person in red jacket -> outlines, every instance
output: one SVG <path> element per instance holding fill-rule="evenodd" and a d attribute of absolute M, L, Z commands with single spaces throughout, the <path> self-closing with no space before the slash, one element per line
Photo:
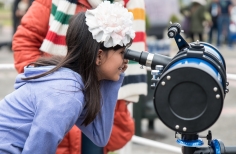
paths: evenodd
<path fill-rule="evenodd" d="M 69 2 L 76 2 L 76 6 L 72 7 L 65 5 L 59 0 L 35 0 L 22 19 L 21 24 L 18 28 L 13 38 L 13 42 L 14 60 L 16 70 L 20 73 L 23 72 L 23 68 L 32 62 L 36 61 L 39 57 L 43 56 L 58 55 L 65 55 L 66 50 L 66 45 L 64 41 L 64 35 L 67 29 L 67 24 L 71 15 L 76 14 L 74 13 L 84 12 L 88 9 L 95 7 L 99 4 L 101 0 L 66 0 Z M 110 139 L 107 145 L 103 149 L 104 153 L 117 150 L 123 147 L 131 138 L 134 133 L 134 122 L 127 108 L 127 101 L 123 99 L 119 99 L 116 106 L 114 119 L 114 123 Z M 57 150 L 57 154 L 81 154 L 81 141 L 82 135 L 80 130 L 75 126 L 74 126 L 65 137 L 59 145 Z M 140 44 L 143 45 L 142 42 L 144 42 L 145 35 L 139 31 L 140 36 L 133 42 L 137 41 L 140 49 Z M 135 17 L 135 12 L 140 11 L 142 15 L 139 14 L 136 18 L 143 19 L 144 13 L 143 9 L 135 9 L 133 13 Z M 61 13 L 64 13 L 63 17 L 63 21 L 59 18 Z M 128 4 L 128 0 L 123 0 L 124 5 Z M 138 4 L 133 2 L 129 4 L 137 5 Z M 140 92 L 140 94 L 146 94 L 146 90 L 145 92 Z M 58 27 L 58 21 L 60 22 Z M 59 29 L 55 29 L 56 26 Z M 54 15 L 51 13 L 55 13 Z M 140 20 L 138 23 L 140 24 Z"/>

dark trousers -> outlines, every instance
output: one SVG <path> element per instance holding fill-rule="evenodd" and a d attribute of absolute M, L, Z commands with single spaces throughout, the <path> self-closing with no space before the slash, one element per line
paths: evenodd
<path fill-rule="evenodd" d="M 230 19 L 229 15 L 222 15 L 218 17 L 218 29 L 217 42 L 217 46 L 220 46 L 222 42 L 222 36 L 224 35 L 223 33 L 225 29 L 226 33 L 225 36 L 226 40 L 226 41 L 230 47 L 232 44 L 232 43 L 230 39 L 230 32 L 229 27 L 230 23 Z"/>
<path fill-rule="evenodd" d="M 208 35 L 208 43 L 212 44 L 210 43 L 212 43 L 212 39 L 213 33 L 218 31 L 218 25 L 217 21 L 218 23 L 218 18 L 216 17 L 212 17 L 212 22 L 213 24 L 210 28 Z"/>
<path fill-rule="evenodd" d="M 192 42 L 196 42 L 197 40 L 202 41 L 203 41 L 203 37 L 202 33 L 196 33 L 190 32 L 189 35 L 192 41 Z M 195 40 L 195 37 L 197 34 L 198 38 L 198 39 Z"/>
<path fill-rule="evenodd" d="M 103 147 L 99 147 L 92 142 L 89 138 L 82 133 L 82 149 L 81 154 L 103 154 Z"/>

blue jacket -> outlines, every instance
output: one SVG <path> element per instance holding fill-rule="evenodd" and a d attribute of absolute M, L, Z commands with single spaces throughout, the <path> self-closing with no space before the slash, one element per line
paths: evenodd
<path fill-rule="evenodd" d="M 105 146 L 109 139 L 113 123 L 114 113 L 118 92 L 124 77 L 122 73 L 120 78 L 117 82 L 105 80 L 101 81 L 101 91 L 103 104 L 101 110 L 93 122 L 86 126 L 81 125 L 86 111 L 84 108 L 85 104 L 83 90 L 84 86 L 80 75 L 70 69 L 62 68 L 51 74 L 40 78 L 26 81 L 21 79 L 22 78 L 40 74 L 53 68 L 53 66 L 48 66 L 46 67 L 33 67 L 25 68 L 24 73 L 17 76 L 15 86 L 16 90 L 0 101 L 0 153 L 25 154 L 51 154 L 55 153 L 57 147 L 64 136 L 72 127 L 75 123 L 79 127 L 86 136 L 98 146 Z"/>

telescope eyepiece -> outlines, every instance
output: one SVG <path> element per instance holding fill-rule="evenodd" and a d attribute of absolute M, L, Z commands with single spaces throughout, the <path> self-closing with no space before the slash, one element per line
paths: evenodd
<path fill-rule="evenodd" d="M 130 49 L 125 49 L 125 51 L 124 58 L 127 59 L 135 61 L 142 65 L 149 67 L 152 67 L 150 68 L 155 69 L 156 67 L 156 65 L 161 65 L 165 66 L 173 59 L 171 58 L 170 57 L 159 54 L 153 54 L 148 52 L 140 51 L 142 52 L 132 50 Z"/>

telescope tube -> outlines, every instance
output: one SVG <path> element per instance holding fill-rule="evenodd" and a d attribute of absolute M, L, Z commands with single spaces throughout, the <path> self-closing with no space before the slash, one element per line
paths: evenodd
<path fill-rule="evenodd" d="M 159 54 L 154 54 L 147 52 L 141 51 L 143 52 L 136 51 L 129 49 L 125 49 L 125 51 L 124 58 L 127 59 L 135 61 L 142 65 L 149 67 L 152 67 L 150 68 L 155 69 L 156 64 L 157 65 L 161 65 L 165 66 L 170 63 L 170 61 L 173 59 L 171 58 L 170 57 Z"/>

